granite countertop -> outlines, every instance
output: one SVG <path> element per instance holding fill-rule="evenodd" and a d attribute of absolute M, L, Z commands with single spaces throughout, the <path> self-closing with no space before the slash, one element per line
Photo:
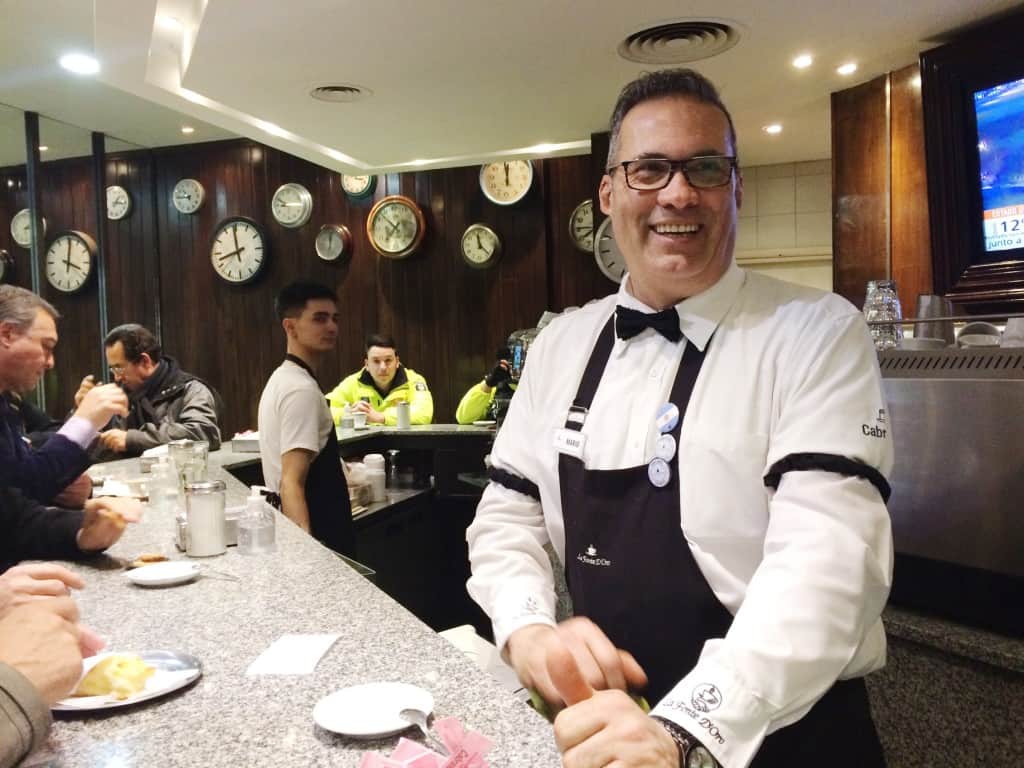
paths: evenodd
<path fill-rule="evenodd" d="M 399 737 L 361 742 L 327 732 L 314 725 L 312 710 L 318 699 L 344 686 L 375 681 L 401 681 L 423 686 L 435 695 L 435 717 L 453 716 L 496 742 L 489 756 L 491 766 L 560 766 L 550 726 L 437 634 L 289 521 L 278 517 L 276 553 L 246 557 L 231 547 L 223 556 L 195 560 L 211 572 L 184 586 L 143 589 L 126 582 L 119 560 L 155 550 L 173 559 L 186 559 L 173 545 L 173 522 L 149 512 L 141 523 L 130 527 L 106 557 L 70 566 L 86 579 L 86 588 L 76 594 L 83 620 L 106 638 L 112 650 L 170 649 L 191 653 L 202 661 L 205 674 L 193 687 L 134 707 L 105 714 L 59 715 L 46 746 L 29 759 L 26 766 L 247 766 L 357 766 L 365 749 L 389 752 Z M 244 670 L 264 650 L 284 633 L 341 633 L 312 675 L 247 677 Z M 226 481 L 229 496 L 245 496 L 245 489 L 213 457 L 210 474 Z M 137 459 L 112 464 L 115 471 L 137 471 Z M 239 582 L 224 579 L 213 571 L 238 576 Z"/>

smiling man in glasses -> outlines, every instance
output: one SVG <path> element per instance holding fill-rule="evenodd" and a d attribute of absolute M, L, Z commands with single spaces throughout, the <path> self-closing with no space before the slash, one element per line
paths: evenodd
<path fill-rule="evenodd" d="M 495 639 L 522 682 L 558 709 L 554 733 L 567 765 L 879 768 L 885 762 L 871 718 L 863 676 L 885 664 L 885 635 L 879 618 L 891 585 L 892 539 L 885 501 L 892 462 L 891 430 L 864 429 L 885 417 L 879 370 L 861 313 L 840 297 L 743 271 L 732 258 L 743 188 L 733 122 L 713 85 L 693 70 L 666 70 L 645 75 L 624 87 L 612 115 L 609 157 L 598 195 L 629 269 L 617 293 L 552 322 L 530 348 L 530 361 L 491 454 L 491 479 L 467 535 L 473 572 L 467 588 L 493 620 Z M 556 624 L 553 573 L 543 546 L 550 541 L 564 565 L 575 617 Z M 642 691 L 655 709 L 647 716 L 625 692 Z"/>

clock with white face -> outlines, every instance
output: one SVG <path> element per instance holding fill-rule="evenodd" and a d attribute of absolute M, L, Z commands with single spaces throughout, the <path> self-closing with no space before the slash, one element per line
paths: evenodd
<path fill-rule="evenodd" d="M 593 252 L 597 265 L 603 274 L 611 280 L 620 284 L 626 271 L 626 263 L 615 241 L 610 217 L 602 221 L 594 237 L 594 247 Z"/>
<path fill-rule="evenodd" d="M 183 214 L 193 214 L 199 210 L 205 200 L 205 189 L 199 181 L 191 178 L 185 178 L 178 181 L 175 185 L 172 192 L 172 202 L 176 210 Z"/>
<path fill-rule="evenodd" d="M 212 265 L 216 274 L 227 282 L 234 284 L 246 284 L 256 279 L 265 267 L 267 260 L 267 240 L 262 230 L 254 220 L 244 217 L 231 217 L 221 222 L 215 231 L 211 247 L 210 256 Z"/>
<path fill-rule="evenodd" d="M 313 201 L 311 194 L 306 188 L 297 183 L 287 183 L 280 186 L 274 193 L 271 204 L 271 212 L 276 221 L 287 228 L 298 228 L 307 222 L 311 216 Z"/>
<path fill-rule="evenodd" d="M 468 226 L 462 237 L 461 244 L 461 252 L 464 259 L 469 266 L 476 268 L 487 268 L 493 266 L 498 260 L 501 250 L 501 241 L 499 235 L 492 229 L 483 224 L 475 223 Z"/>
<path fill-rule="evenodd" d="M 523 199 L 529 191 L 533 180 L 533 167 L 531 162 L 527 160 L 511 160 L 486 164 L 481 167 L 480 176 L 480 183 L 481 189 L 487 198 L 498 205 L 512 205 Z"/>
<path fill-rule="evenodd" d="M 578 249 L 588 253 L 593 252 L 594 238 L 593 215 L 593 202 L 590 198 L 581 202 L 572 212 L 569 223 L 569 233 L 573 243 Z"/>
<path fill-rule="evenodd" d="M 376 203 L 371 210 L 367 220 L 367 235 L 372 247 L 383 256 L 395 259 L 407 257 L 416 250 L 424 238 L 426 226 L 425 217 L 417 204 L 409 198 L 401 195 L 392 195 L 383 198 Z"/>
<path fill-rule="evenodd" d="M 65 293 L 73 293 L 82 289 L 86 284 L 91 274 L 97 250 L 96 242 L 88 235 L 82 231 L 69 230 L 58 235 L 49 246 L 45 255 L 45 275 L 49 283 L 58 290 Z"/>
<path fill-rule="evenodd" d="M 345 225 L 327 224 L 322 227 L 318 233 L 315 242 L 315 249 L 318 256 L 324 261 L 333 262 L 349 256 L 351 252 L 351 233 Z"/>
<path fill-rule="evenodd" d="M 24 248 L 31 248 L 31 213 L 29 208 L 22 209 L 12 217 L 10 228 L 12 237 L 16 244 Z M 42 220 L 42 238 L 45 239 L 46 231 L 46 222 L 45 217 Z"/>
<path fill-rule="evenodd" d="M 372 195 L 375 190 L 376 182 L 376 177 L 371 175 L 352 175 L 342 174 L 341 179 L 341 185 L 344 192 L 350 199 L 357 200 L 364 199 Z"/>
<path fill-rule="evenodd" d="M 106 194 L 107 217 L 111 220 L 120 220 L 125 218 L 130 214 L 132 207 L 132 199 L 129 192 L 123 187 L 118 185 L 107 186 Z"/>

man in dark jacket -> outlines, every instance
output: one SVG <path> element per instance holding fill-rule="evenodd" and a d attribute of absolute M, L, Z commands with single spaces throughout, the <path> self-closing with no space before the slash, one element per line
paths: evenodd
<path fill-rule="evenodd" d="M 222 407 L 219 396 L 211 386 L 197 377 L 182 370 L 174 359 L 163 354 L 160 343 L 149 330 L 138 324 L 126 324 L 114 328 L 104 340 L 107 361 L 114 379 L 129 396 L 128 417 L 114 419 L 100 436 L 104 457 L 138 456 L 147 449 L 179 439 L 206 440 L 211 451 L 220 447 L 221 437 L 218 421 Z M 85 376 L 75 397 L 76 404 L 88 395 L 96 385 L 92 376 Z"/>

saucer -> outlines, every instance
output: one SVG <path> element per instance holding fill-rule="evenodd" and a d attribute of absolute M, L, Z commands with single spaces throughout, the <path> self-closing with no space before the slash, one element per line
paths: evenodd
<path fill-rule="evenodd" d="M 316 723 L 326 730 L 356 738 L 369 739 L 386 737 L 408 729 L 413 725 L 399 714 L 403 709 L 414 708 L 424 712 L 429 716 L 434 707 L 434 699 L 430 692 L 415 685 L 392 682 L 377 682 L 343 688 L 323 698 L 315 705 L 313 716 Z"/>
<path fill-rule="evenodd" d="M 193 562 L 180 560 L 154 563 L 125 572 L 125 577 L 130 581 L 138 586 L 149 587 L 168 586 L 186 583 L 194 579 L 199 573 L 200 569 L 198 564 Z"/>

